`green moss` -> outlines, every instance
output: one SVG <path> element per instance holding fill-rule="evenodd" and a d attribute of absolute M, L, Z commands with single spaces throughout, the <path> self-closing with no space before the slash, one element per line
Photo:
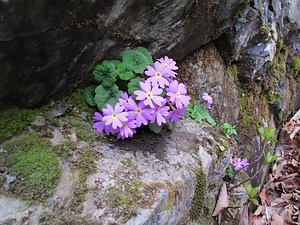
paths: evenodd
<path fill-rule="evenodd" d="M 75 142 L 71 140 L 68 140 L 60 144 L 58 144 L 52 147 L 52 151 L 56 153 L 59 156 L 61 156 L 65 158 L 67 157 L 70 151 L 76 147 L 76 143 Z"/>
<path fill-rule="evenodd" d="M 139 189 L 142 187 L 142 183 L 135 180 L 126 180 L 121 183 L 117 182 L 114 187 L 110 188 L 108 192 L 108 197 L 110 204 L 111 208 L 122 208 L 123 223 L 125 222 L 132 217 L 137 215 L 138 210 L 139 206 L 139 201 L 140 201 L 142 197 L 141 197 Z"/>
<path fill-rule="evenodd" d="M 78 89 L 70 94 L 69 96 L 65 98 L 66 103 L 70 106 L 68 107 L 76 108 L 81 111 L 91 112 L 95 110 L 87 104 L 84 100 L 83 95 L 83 90 Z"/>
<path fill-rule="evenodd" d="M 56 154 L 52 152 L 50 147 L 45 144 L 37 134 L 33 133 L 29 135 L 18 139 L 12 139 L 3 145 L 3 149 L 9 152 L 6 156 L 7 164 L 10 174 L 17 177 L 19 181 L 10 187 L 12 193 L 20 196 L 25 199 L 43 201 L 52 194 L 53 189 L 57 185 L 61 172 L 61 168 Z"/>
<path fill-rule="evenodd" d="M 207 187 L 206 175 L 204 173 L 202 169 L 199 169 L 195 171 L 195 173 L 197 177 L 197 183 L 195 193 L 192 201 L 192 205 L 190 213 L 190 218 L 195 221 L 200 221 L 201 217 L 202 217 L 204 212 L 206 195 Z"/>
<path fill-rule="evenodd" d="M 233 76 L 237 76 L 238 72 L 237 71 L 237 66 L 236 65 L 233 65 L 230 67 L 230 71 Z"/>
<path fill-rule="evenodd" d="M 292 64 L 293 74 L 295 78 L 298 74 L 300 70 L 300 58 L 297 56 L 296 56 L 292 58 Z"/>
<path fill-rule="evenodd" d="M 1 143 L 10 138 L 21 133 L 24 129 L 26 127 L 34 120 L 36 111 L 27 109 L 11 108 L 0 112 L 0 128 L 1 132 L 0 133 L 0 143 Z"/>

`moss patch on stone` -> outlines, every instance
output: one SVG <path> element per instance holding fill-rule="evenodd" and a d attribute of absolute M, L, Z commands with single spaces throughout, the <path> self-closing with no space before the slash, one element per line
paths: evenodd
<path fill-rule="evenodd" d="M 298 74 L 300 70 L 300 60 L 299 56 L 296 56 L 292 58 L 292 65 L 293 75 L 295 78 Z"/>
<path fill-rule="evenodd" d="M 20 109 L 15 107 L 2 111 L 0 111 L 0 128 L 1 132 L 0 133 L 0 143 L 2 143 L 6 140 L 14 136 L 19 134 L 34 120 L 37 110 L 24 109 Z"/>
<path fill-rule="evenodd" d="M 195 173 L 197 177 L 197 183 L 195 193 L 193 198 L 192 203 L 190 214 L 190 218 L 194 221 L 200 221 L 202 214 L 203 216 L 205 206 L 205 202 L 207 187 L 207 182 L 206 180 L 207 178 L 202 169 L 197 169 L 195 172 Z"/>
<path fill-rule="evenodd" d="M 50 147 L 45 144 L 37 134 L 33 133 L 17 139 L 12 139 L 5 143 L 4 142 L 3 148 L 7 153 L 5 156 L 5 162 L 11 176 L 16 176 L 17 181 L 9 186 L 8 192 L 20 196 L 24 199 L 31 200 L 43 201 L 52 194 L 54 188 L 57 184 L 61 173 L 61 168 L 56 154 L 52 151 Z"/>
<path fill-rule="evenodd" d="M 139 204 L 138 204 L 142 197 L 141 197 L 139 189 L 144 185 L 140 182 L 136 180 L 125 180 L 123 183 L 117 182 L 114 187 L 110 188 L 108 192 L 108 197 L 110 204 L 110 205 L 113 209 L 117 209 L 119 211 L 119 215 L 123 217 L 122 221 L 123 223 L 125 222 L 132 217 L 137 215 Z"/>

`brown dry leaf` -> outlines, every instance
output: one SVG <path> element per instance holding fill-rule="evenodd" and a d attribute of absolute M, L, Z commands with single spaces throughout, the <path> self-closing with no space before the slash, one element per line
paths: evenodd
<path fill-rule="evenodd" d="M 291 217 L 292 219 L 293 210 L 292 205 L 287 205 L 280 214 L 284 220 L 284 221 L 288 222 L 292 222 Z"/>
<path fill-rule="evenodd" d="M 278 161 L 277 166 L 275 172 L 274 177 L 277 178 L 282 174 L 283 169 L 286 164 L 286 160 L 283 160 L 279 162 Z"/>
<path fill-rule="evenodd" d="M 276 213 L 275 212 L 272 216 L 272 218 L 271 225 L 284 225 L 284 220 L 281 216 Z"/>
<path fill-rule="evenodd" d="M 259 205 L 253 214 L 255 216 L 260 216 L 258 215 L 263 214 L 261 213 L 265 211 L 265 206 Z"/>
<path fill-rule="evenodd" d="M 267 223 L 266 222 L 267 220 L 265 215 L 261 216 L 263 217 L 257 218 L 257 219 L 252 221 L 251 224 L 254 225 L 266 225 Z"/>
<path fill-rule="evenodd" d="M 270 204 L 270 202 L 267 189 L 266 188 L 262 188 L 261 192 L 259 194 L 260 200 L 261 198 L 262 205 L 268 204 L 269 206 Z"/>
<path fill-rule="evenodd" d="M 244 204 L 246 205 L 243 205 L 241 209 L 239 211 L 237 219 L 238 220 L 237 225 L 249 225 L 249 213 L 248 215 L 249 211 L 248 204 Z"/>
<path fill-rule="evenodd" d="M 293 139 L 297 134 L 300 130 L 300 128 L 299 124 L 296 124 L 293 129 L 292 133 L 290 135 L 290 139 Z"/>
<path fill-rule="evenodd" d="M 221 188 L 220 191 L 217 203 L 213 213 L 212 216 L 216 216 L 220 214 L 223 210 L 229 206 L 228 200 L 227 189 L 226 183 L 223 183 Z"/>

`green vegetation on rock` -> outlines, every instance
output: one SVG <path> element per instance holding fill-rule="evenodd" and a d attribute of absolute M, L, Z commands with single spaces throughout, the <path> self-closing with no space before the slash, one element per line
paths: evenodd
<path fill-rule="evenodd" d="M 4 142 L 3 149 L 9 153 L 5 155 L 6 160 L 3 161 L 7 163 L 10 175 L 17 177 L 18 181 L 10 186 L 10 191 L 14 194 L 16 194 L 27 200 L 34 200 L 43 201 L 52 194 L 54 188 L 57 184 L 61 173 L 61 168 L 56 154 L 51 149 L 51 147 L 47 146 L 37 134 L 32 133 L 28 135 L 17 139 L 12 139 L 5 143 Z"/>
<path fill-rule="evenodd" d="M 295 78 L 298 74 L 300 70 L 300 60 L 299 56 L 294 56 L 296 57 L 293 57 L 292 62 L 293 74 Z"/>
<path fill-rule="evenodd" d="M 24 129 L 27 126 L 34 120 L 36 111 L 27 109 L 11 108 L 3 111 L 0 111 L 0 131 L 1 129 L 0 136 L 0 143 L 1 143 L 10 138 L 21 133 Z"/>
<path fill-rule="evenodd" d="M 197 183 L 195 193 L 192 201 L 192 205 L 190 213 L 190 216 L 193 221 L 200 221 L 202 216 L 204 212 L 205 204 L 205 202 L 207 187 L 206 175 L 204 173 L 202 169 L 199 169 L 195 171 L 197 178 Z"/>

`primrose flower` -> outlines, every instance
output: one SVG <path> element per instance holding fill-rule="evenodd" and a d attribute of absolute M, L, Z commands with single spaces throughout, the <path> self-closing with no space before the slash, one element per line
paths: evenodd
<path fill-rule="evenodd" d="M 167 72 L 168 72 L 162 64 L 158 62 L 155 62 L 154 64 L 154 68 L 150 66 L 145 67 L 148 69 L 145 72 L 146 75 L 150 77 L 147 80 L 151 82 L 153 85 L 158 83 L 159 87 L 164 88 L 164 86 L 169 86 L 169 82 L 168 81 L 165 77 L 167 77 L 169 76 Z"/>
<path fill-rule="evenodd" d="M 186 95 L 187 91 L 185 85 L 181 83 L 179 83 L 179 85 L 177 80 L 175 80 L 171 82 L 169 88 L 165 89 L 167 90 L 167 95 L 170 96 L 170 101 L 171 103 L 176 105 L 177 108 L 181 108 L 188 105 L 190 100 L 190 97 Z"/>
<path fill-rule="evenodd" d="M 248 168 L 250 164 L 248 162 L 246 158 L 243 159 L 239 158 L 235 158 L 237 159 L 233 160 L 232 165 L 234 166 L 234 170 L 237 171 L 241 170 L 246 171 Z"/>
<path fill-rule="evenodd" d="M 150 82 L 148 81 L 144 82 L 140 82 L 140 87 L 141 85 L 142 90 L 138 90 L 134 91 L 134 93 L 137 97 L 136 96 L 136 100 L 144 100 L 144 104 L 147 106 L 148 105 L 152 108 L 154 108 L 153 102 L 158 105 L 161 106 L 164 99 L 163 97 L 159 96 L 162 92 L 163 90 L 157 87 L 159 86 L 155 85 L 152 86 Z"/>
<path fill-rule="evenodd" d="M 176 66 L 176 62 L 173 59 L 169 58 L 166 56 L 157 60 L 168 70 L 170 75 L 168 76 L 172 77 L 176 77 L 174 76 L 178 73 L 176 73 L 172 70 L 176 70 L 179 68 Z"/>
<path fill-rule="evenodd" d="M 133 105 L 132 103 L 129 107 L 128 114 L 128 118 L 132 120 L 136 120 L 136 124 L 139 128 L 142 124 L 147 125 L 150 120 L 152 119 L 152 115 L 154 111 L 153 109 L 149 108 L 145 105 L 143 101 L 139 101 L 138 105 L 135 101 Z"/>
<path fill-rule="evenodd" d="M 166 123 L 166 118 L 169 114 L 169 112 L 168 112 L 170 108 L 169 106 L 165 106 L 159 107 L 161 106 L 157 106 L 154 108 L 154 112 L 151 122 L 152 123 L 156 120 L 157 123 L 160 127 L 162 125 L 160 124 Z"/>
<path fill-rule="evenodd" d="M 96 112 L 94 113 L 94 117 L 92 117 L 95 121 L 99 121 L 93 124 L 93 128 L 101 132 L 104 131 L 105 131 L 106 135 L 113 134 L 115 133 L 115 131 L 112 127 L 111 125 L 107 126 L 105 124 L 103 120 L 103 116 L 100 113 Z"/>
<path fill-rule="evenodd" d="M 123 92 L 118 100 L 118 103 L 119 101 L 120 105 L 125 107 L 125 110 L 127 110 L 129 105 L 134 104 L 135 102 L 133 98 L 131 97 L 133 96 L 129 96 L 127 92 L 124 92 L 124 94 Z"/>
<path fill-rule="evenodd" d="M 167 121 L 168 119 L 171 123 L 176 122 L 179 120 L 179 116 L 183 116 L 186 110 L 183 108 L 177 108 L 177 109 L 169 111 L 169 115 L 167 117 Z"/>
<path fill-rule="evenodd" d="M 208 93 L 204 93 L 202 96 L 202 97 L 206 102 L 206 107 L 207 109 L 211 109 L 211 105 L 213 101 L 213 99 Z"/>
<path fill-rule="evenodd" d="M 122 126 L 123 127 L 119 128 L 119 135 L 118 133 L 117 139 L 124 139 L 130 137 L 132 137 L 135 132 L 136 134 L 136 131 L 134 130 L 137 126 L 136 125 L 136 121 L 134 120 L 129 121 L 129 120 L 125 122 L 122 122 Z"/>
<path fill-rule="evenodd" d="M 124 106 L 121 106 L 120 103 L 116 103 L 114 110 L 113 107 L 109 104 L 108 104 L 105 106 L 107 107 L 102 109 L 104 115 L 105 115 L 102 119 L 104 122 L 106 126 L 111 125 L 112 125 L 112 128 L 115 129 L 118 127 L 122 127 L 122 122 L 124 122 L 128 120 L 127 116 L 128 114 L 127 112 L 123 112 L 124 110 Z"/>

